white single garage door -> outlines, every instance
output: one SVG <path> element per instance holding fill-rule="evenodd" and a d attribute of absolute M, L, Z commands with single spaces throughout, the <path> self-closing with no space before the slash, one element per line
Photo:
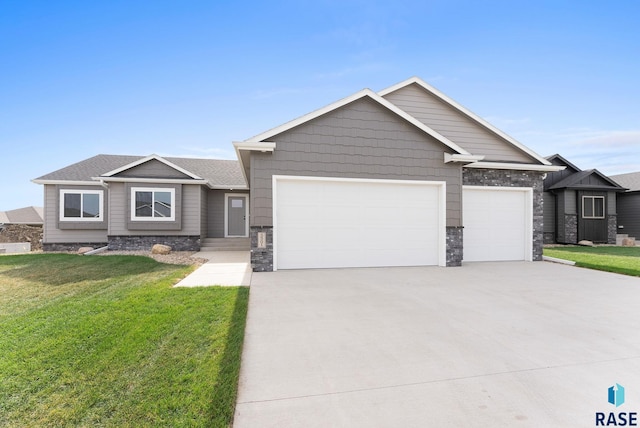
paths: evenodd
<path fill-rule="evenodd" d="M 445 244 L 445 194 L 443 182 L 384 180 L 343 179 L 308 177 L 274 176 L 273 184 L 274 212 L 274 270 L 281 269 L 353 267 L 446 265 Z"/>
<path fill-rule="evenodd" d="M 520 188 L 463 186 L 463 261 L 495 261 L 532 260 L 532 188 Z"/>

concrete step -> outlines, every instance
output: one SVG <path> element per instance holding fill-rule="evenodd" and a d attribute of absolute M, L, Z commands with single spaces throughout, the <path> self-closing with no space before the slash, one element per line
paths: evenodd
<path fill-rule="evenodd" d="M 250 239 L 242 237 L 243 238 L 206 238 L 201 241 L 201 251 L 246 251 L 250 250 Z"/>
<path fill-rule="evenodd" d="M 616 245 L 618 246 L 622 246 L 626 244 L 626 246 L 631 246 L 635 245 L 635 238 L 633 237 L 629 237 L 629 235 L 627 234 L 616 234 Z M 631 245 L 629 240 L 633 240 L 633 245 Z"/>

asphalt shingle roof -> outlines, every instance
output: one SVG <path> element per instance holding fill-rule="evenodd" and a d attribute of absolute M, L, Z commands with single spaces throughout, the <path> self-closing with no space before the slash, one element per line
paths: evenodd
<path fill-rule="evenodd" d="M 164 159 L 206 180 L 213 186 L 245 187 L 246 184 L 238 161 L 229 160 L 171 157 L 161 157 Z M 146 156 L 112 155 L 100 154 L 37 178 L 36 180 L 84 181 L 92 181 L 92 177 L 97 177 L 145 158 Z"/>
<path fill-rule="evenodd" d="M 630 173 L 615 175 L 609 177 L 622 186 L 629 189 L 629 191 L 640 191 L 640 172 L 633 172 L 635 173 Z"/>
<path fill-rule="evenodd" d="M 43 224 L 43 207 L 28 206 L 23 208 L 0 212 L 0 223 L 11 224 Z"/>

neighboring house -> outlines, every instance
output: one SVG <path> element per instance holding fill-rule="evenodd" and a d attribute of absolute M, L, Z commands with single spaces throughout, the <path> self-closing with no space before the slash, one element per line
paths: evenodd
<path fill-rule="evenodd" d="M 43 207 L 28 206 L 23 208 L 0 212 L 0 224 L 8 225 L 11 224 L 21 224 L 35 226 L 43 226 Z"/>
<path fill-rule="evenodd" d="M 640 238 L 640 171 L 634 173 L 630 173 L 610 176 L 610 177 L 622 186 L 627 188 L 627 191 L 618 195 L 618 229 L 619 233 L 628 235 L 629 237 Z"/>
<path fill-rule="evenodd" d="M 168 244 L 176 250 L 199 250 L 204 238 L 248 237 L 247 188 L 237 161 L 147 156 L 98 155 L 38 178 L 32 181 L 44 185 L 45 201 L 45 220 L 43 247 L 44 251 L 73 250 L 81 246 L 107 246 L 111 249 L 146 249 L 157 243 Z"/>
<path fill-rule="evenodd" d="M 234 142 L 239 162 L 152 157 L 98 156 L 33 180 L 45 185 L 45 248 L 56 249 L 87 243 L 108 243 L 110 248 L 143 247 L 162 240 L 179 249 L 197 249 L 205 237 L 248 234 L 250 238 L 252 264 L 255 271 L 308 268 L 433 265 L 458 267 L 463 261 L 514 260 L 541 260 L 543 241 L 543 176 L 565 168 L 551 163 L 416 77 L 376 93 L 367 88 L 332 104 L 242 142 Z M 246 196 L 249 210 L 240 223 L 248 229 L 231 229 L 231 210 L 247 210 Z M 225 165 L 234 174 L 221 177 L 218 165 Z"/>
<path fill-rule="evenodd" d="M 547 244 L 559 243 L 566 244 L 575 244 L 583 240 L 601 243 L 616 244 L 616 239 L 619 209 L 617 205 L 617 195 L 626 189 L 596 169 L 582 170 L 557 153 L 547 158 L 552 164 L 567 167 L 563 170 L 548 173 L 544 181 L 544 239 Z"/>

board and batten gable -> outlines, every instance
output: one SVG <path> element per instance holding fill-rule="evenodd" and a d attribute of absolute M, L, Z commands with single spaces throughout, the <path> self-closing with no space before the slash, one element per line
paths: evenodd
<path fill-rule="evenodd" d="M 270 142 L 276 142 L 276 149 L 271 153 L 251 152 L 250 196 L 251 226 L 272 226 L 272 175 L 282 175 L 351 178 L 440 181 L 446 181 L 446 208 L 447 226 L 461 226 L 461 192 L 462 172 L 459 164 L 444 164 L 444 152 L 451 153 L 450 149 L 393 113 L 373 101 L 362 98 L 270 138 Z"/>
<path fill-rule="evenodd" d="M 439 98 L 414 83 L 387 94 L 383 97 L 434 130 L 473 154 L 485 156 L 485 161 L 526 163 L 536 162 L 533 158 L 502 138 L 470 118 Z"/>

